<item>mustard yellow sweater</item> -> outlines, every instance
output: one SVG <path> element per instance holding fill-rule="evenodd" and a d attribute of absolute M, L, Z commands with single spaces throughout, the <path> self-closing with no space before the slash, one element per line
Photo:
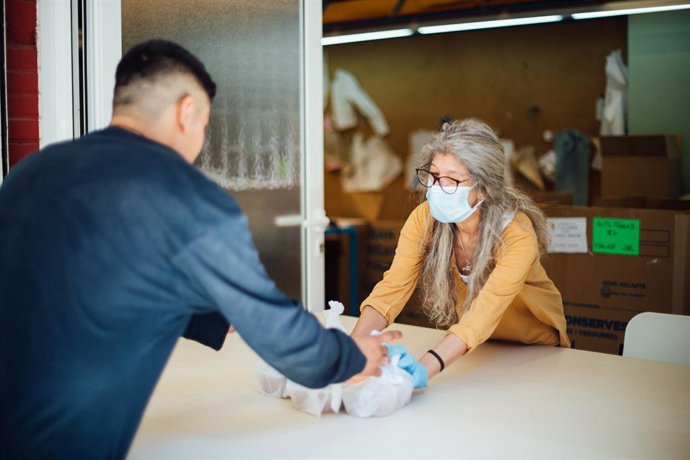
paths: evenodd
<path fill-rule="evenodd" d="M 453 265 L 456 281 L 456 306 L 459 322 L 449 328 L 448 332 L 456 335 L 472 350 L 489 338 L 535 344 L 570 346 L 566 331 L 566 323 L 560 294 L 553 283 L 548 277 L 538 257 L 537 240 L 531 221 L 524 213 L 518 213 L 503 231 L 504 249 L 498 254 L 495 267 L 484 286 L 467 311 L 462 306 L 467 294 L 466 285 L 461 280 L 458 272 Z M 426 222 L 430 219 L 428 202 L 424 202 L 413 211 L 403 226 L 392 265 L 370 294 L 362 303 L 360 309 L 368 305 L 384 316 L 390 325 L 401 311 L 413 292 L 421 273 L 423 253 L 421 243 Z"/>

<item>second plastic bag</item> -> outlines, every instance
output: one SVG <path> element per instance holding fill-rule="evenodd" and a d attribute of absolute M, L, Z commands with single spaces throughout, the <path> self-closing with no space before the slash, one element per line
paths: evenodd
<path fill-rule="evenodd" d="M 401 355 L 393 355 L 389 364 L 381 367 L 382 374 L 377 377 L 370 377 L 360 382 L 351 384 L 344 384 L 342 398 L 345 409 L 349 414 L 359 417 L 386 416 L 391 414 L 408 404 L 411 398 L 413 390 L 412 377 L 405 371 L 396 366 Z"/>

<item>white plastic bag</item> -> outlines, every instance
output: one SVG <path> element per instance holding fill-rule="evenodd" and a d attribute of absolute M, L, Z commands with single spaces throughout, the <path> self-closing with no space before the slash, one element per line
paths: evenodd
<path fill-rule="evenodd" d="M 333 384 L 323 388 L 317 389 L 311 389 L 288 380 L 285 389 L 286 395 L 291 398 L 293 404 L 298 410 L 319 416 L 323 413 L 329 412 L 338 413 L 341 407 L 342 393 L 342 384 Z M 340 315 L 344 312 L 345 307 L 341 302 L 335 301 L 328 301 L 330 309 L 323 312 L 326 322 L 326 328 L 335 329 L 346 332 L 340 319 Z"/>
<path fill-rule="evenodd" d="M 290 398 L 296 409 L 317 416 L 329 412 L 338 413 L 343 405 L 349 414 L 360 417 L 386 416 L 405 406 L 410 400 L 412 393 L 412 376 L 396 366 L 401 355 L 393 355 L 389 364 L 381 367 L 382 373 L 379 377 L 369 377 L 359 382 L 350 384 L 334 384 L 318 389 L 310 389 L 289 380 L 262 360 L 257 367 L 256 374 L 257 386 L 262 393 L 276 397 Z M 340 320 L 340 316 L 344 311 L 344 305 L 336 301 L 329 301 L 330 310 L 325 310 L 326 327 L 340 330 L 346 332 Z M 378 330 L 371 333 L 377 334 Z"/>
<path fill-rule="evenodd" d="M 359 417 L 386 416 L 391 414 L 400 409 L 409 403 L 413 391 L 412 378 L 407 372 L 397 366 L 401 355 L 393 355 L 389 364 L 381 367 L 382 373 L 379 377 L 370 377 L 358 383 L 344 385 L 342 397 L 344 407 L 348 414 Z"/>
<path fill-rule="evenodd" d="M 336 329 L 341 331 L 347 333 L 340 319 L 340 315 L 344 312 L 345 308 L 341 302 L 332 300 L 328 302 L 330 309 L 323 312 L 326 320 L 326 327 L 330 329 Z"/>
<path fill-rule="evenodd" d="M 290 398 L 295 408 L 299 410 L 319 417 L 323 413 L 331 412 L 335 413 L 339 412 L 342 402 L 342 384 L 333 384 L 323 388 L 317 389 L 311 389 L 288 380 L 286 387 L 286 393 Z"/>
<path fill-rule="evenodd" d="M 394 153 L 389 145 L 380 137 L 372 136 L 365 140 L 362 133 L 358 132 L 353 135 L 350 151 L 351 173 L 342 175 L 342 187 L 345 192 L 363 192 L 380 191 L 394 181 L 403 172 L 403 163 L 399 156 Z"/>
<path fill-rule="evenodd" d="M 342 384 L 334 384 L 318 389 L 310 389 L 289 380 L 265 362 L 260 361 L 256 369 L 255 378 L 258 389 L 262 394 L 282 398 L 290 398 L 293 404 L 298 410 L 318 416 L 326 412 L 339 412 L 342 402 Z M 330 310 L 325 310 L 326 327 L 340 330 L 346 332 L 340 320 L 340 316 L 344 311 L 345 307 L 342 303 L 335 301 L 329 301 Z"/>
<path fill-rule="evenodd" d="M 285 393 L 287 378 L 263 361 L 260 361 L 256 368 L 255 377 L 257 387 L 262 394 L 280 398 L 285 398 L 289 396 Z"/>

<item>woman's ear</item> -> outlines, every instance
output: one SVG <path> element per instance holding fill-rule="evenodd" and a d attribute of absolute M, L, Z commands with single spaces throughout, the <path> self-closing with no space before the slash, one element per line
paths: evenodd
<path fill-rule="evenodd" d="M 483 186 L 484 185 L 478 184 L 477 188 L 476 186 L 477 194 L 477 202 L 482 201 L 486 198 L 487 194 Z"/>

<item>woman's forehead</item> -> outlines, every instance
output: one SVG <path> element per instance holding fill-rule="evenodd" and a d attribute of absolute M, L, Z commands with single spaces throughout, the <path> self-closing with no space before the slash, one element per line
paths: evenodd
<path fill-rule="evenodd" d="M 441 172 L 446 173 L 446 172 L 451 173 L 467 174 L 468 170 L 462 161 L 456 158 L 454 155 L 443 152 L 436 152 L 432 158 L 431 166 L 435 169 Z"/>

